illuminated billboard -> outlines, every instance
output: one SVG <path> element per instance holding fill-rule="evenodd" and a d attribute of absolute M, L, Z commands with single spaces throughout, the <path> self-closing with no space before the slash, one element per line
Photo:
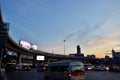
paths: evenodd
<path fill-rule="evenodd" d="M 37 50 L 37 46 L 36 45 L 24 40 L 19 40 L 19 45 L 27 49 L 32 50 Z"/>
<path fill-rule="evenodd" d="M 30 49 L 31 48 L 31 44 L 29 42 L 22 40 L 20 40 L 19 43 L 19 45 L 27 49 Z"/>
<path fill-rule="evenodd" d="M 40 61 L 44 61 L 45 60 L 45 56 L 37 55 L 36 59 Z"/>
<path fill-rule="evenodd" d="M 31 49 L 33 50 L 37 50 L 37 46 L 33 44 L 31 44 Z"/>

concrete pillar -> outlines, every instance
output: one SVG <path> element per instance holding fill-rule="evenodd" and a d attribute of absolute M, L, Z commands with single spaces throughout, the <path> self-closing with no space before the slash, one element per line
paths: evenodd
<path fill-rule="evenodd" d="M 48 58 L 47 63 L 50 63 L 50 60 Z"/>
<path fill-rule="evenodd" d="M 5 62 L 3 62 L 4 55 L 6 54 L 6 49 L 5 48 L 1 48 L 0 51 L 0 70 L 2 66 L 3 67 L 5 64 Z"/>
<path fill-rule="evenodd" d="M 36 55 L 33 55 L 33 65 L 32 63 L 33 67 L 34 68 L 35 68 L 36 60 Z"/>
<path fill-rule="evenodd" d="M 21 65 L 22 54 L 18 53 L 17 54 L 18 58 L 17 56 L 17 64 Z"/>

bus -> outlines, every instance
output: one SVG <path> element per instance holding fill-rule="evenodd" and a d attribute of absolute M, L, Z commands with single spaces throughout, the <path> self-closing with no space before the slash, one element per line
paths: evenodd
<path fill-rule="evenodd" d="M 86 74 L 83 63 L 82 62 L 70 61 L 61 61 L 57 62 L 52 62 L 48 64 L 46 69 L 44 73 L 44 80 L 85 80 L 86 78 Z"/>

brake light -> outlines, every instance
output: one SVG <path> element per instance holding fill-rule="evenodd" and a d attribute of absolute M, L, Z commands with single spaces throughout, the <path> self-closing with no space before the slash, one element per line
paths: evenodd
<path fill-rule="evenodd" d="M 77 76 L 77 73 L 76 72 L 72 72 L 68 74 L 68 77 Z"/>
<path fill-rule="evenodd" d="M 81 75 L 86 75 L 86 72 L 84 71 L 82 72 L 72 72 L 68 74 L 68 77 L 75 76 L 79 76 L 77 75 L 83 76 Z"/>
<path fill-rule="evenodd" d="M 82 72 L 78 72 L 77 76 L 78 75 L 86 75 L 86 72 L 84 71 Z"/>
<path fill-rule="evenodd" d="M 72 72 L 68 74 L 68 77 L 76 76 L 76 73 Z"/>
<path fill-rule="evenodd" d="M 73 75 L 70 73 L 69 72 L 68 77 L 71 77 Z"/>

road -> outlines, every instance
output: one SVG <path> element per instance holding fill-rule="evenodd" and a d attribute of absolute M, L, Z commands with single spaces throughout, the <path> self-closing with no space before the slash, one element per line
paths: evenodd
<path fill-rule="evenodd" d="M 86 75 L 86 79 L 89 80 L 120 80 L 120 73 L 111 72 L 101 71 L 88 71 Z"/>
<path fill-rule="evenodd" d="M 22 71 L 8 72 L 6 74 L 7 80 L 44 80 L 44 78 L 43 73 L 37 72 L 36 70 L 33 70 L 29 71 Z"/>
<path fill-rule="evenodd" d="M 7 80 L 44 80 L 43 75 L 43 73 L 39 72 L 36 71 L 36 70 L 33 70 L 29 71 L 25 71 L 11 72 L 7 72 L 6 74 Z M 97 71 L 87 71 L 86 76 L 86 80 L 120 80 L 120 73 L 111 72 Z"/>

